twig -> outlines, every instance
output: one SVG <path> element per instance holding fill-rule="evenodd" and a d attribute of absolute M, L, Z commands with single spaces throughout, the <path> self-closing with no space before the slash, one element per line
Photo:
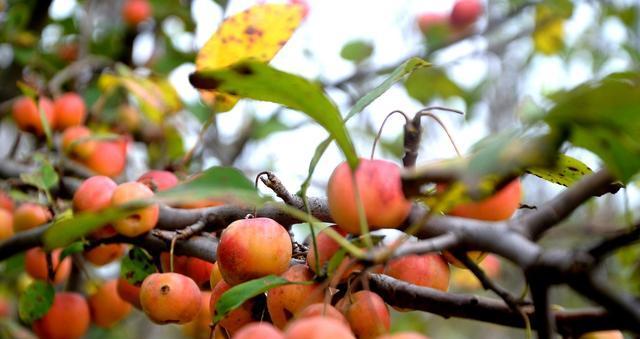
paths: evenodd
<path fill-rule="evenodd" d="M 640 240 L 640 224 L 636 224 L 632 231 L 626 232 L 610 238 L 604 240 L 599 243 L 588 250 L 588 253 L 597 260 L 600 261 L 604 259 L 607 255 L 621 248 L 632 244 Z"/>
<path fill-rule="evenodd" d="M 280 180 L 274 173 L 269 171 L 266 171 L 259 174 L 260 179 L 264 185 L 271 189 L 279 198 L 283 200 L 283 202 L 289 205 L 295 205 L 295 200 L 294 196 L 290 194 L 290 193 Z M 266 178 L 263 176 L 266 175 Z"/>
<path fill-rule="evenodd" d="M 467 268 L 470 270 L 481 283 L 484 289 L 493 291 L 497 295 L 515 312 L 522 314 L 523 318 L 525 316 L 520 309 L 520 305 L 523 304 L 507 290 L 502 287 L 489 278 L 479 266 L 474 262 L 464 253 L 453 252 L 454 256 Z"/>

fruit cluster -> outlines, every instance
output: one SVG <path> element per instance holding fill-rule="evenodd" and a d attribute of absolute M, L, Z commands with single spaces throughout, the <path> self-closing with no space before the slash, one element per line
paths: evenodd
<path fill-rule="evenodd" d="M 45 125 L 42 119 L 43 116 L 50 130 L 62 132 L 60 143 L 60 147 L 63 153 L 82 164 L 97 174 L 116 177 L 122 173 L 126 165 L 127 138 L 122 137 L 106 140 L 97 140 L 92 134 L 91 130 L 83 125 L 87 115 L 87 110 L 83 98 L 76 93 L 70 92 L 60 96 L 53 101 L 42 95 L 37 102 L 32 98 L 24 96 L 17 99 L 12 106 L 12 114 L 17 127 L 26 132 L 32 133 L 39 137 L 45 136 Z"/>

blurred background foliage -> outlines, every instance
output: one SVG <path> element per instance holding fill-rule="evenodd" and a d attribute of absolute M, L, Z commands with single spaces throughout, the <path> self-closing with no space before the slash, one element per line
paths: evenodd
<path fill-rule="evenodd" d="M 348 125 L 360 154 L 368 154 L 373 139 L 387 112 L 397 109 L 410 113 L 426 106 L 444 106 L 465 111 L 465 117 L 441 114 L 464 150 L 486 135 L 519 126 L 552 106 L 554 94 L 590 79 L 598 79 L 616 71 L 640 71 L 640 4 L 633 0 L 584 1 L 580 0 L 487 0 L 480 21 L 462 30 L 442 25 L 420 31 L 419 17 L 429 13 L 447 16 L 454 1 L 400 0 L 385 3 L 365 0 L 339 1 L 310 0 L 308 18 L 273 62 L 275 67 L 311 78 L 321 84 L 344 113 L 354 102 L 381 82 L 388 73 L 411 56 L 419 56 L 434 65 L 414 73 L 393 88 Z M 326 133 L 295 112 L 272 105 L 244 100 L 230 112 L 214 115 L 187 82 L 187 75 L 193 70 L 196 53 L 224 17 L 251 6 L 256 1 L 151 0 L 154 16 L 136 27 L 123 23 L 120 13 L 122 1 L 74 0 L 0 0 L 0 113 L 3 119 L 0 131 L 0 153 L 6 154 L 17 133 L 8 115 L 11 100 L 20 94 L 19 81 L 44 93 L 57 94 L 73 89 L 83 95 L 90 110 L 89 124 L 93 130 L 131 135 L 134 141 L 125 177 L 134 178 L 149 168 L 174 168 L 202 135 L 203 143 L 196 148 L 188 173 L 196 172 L 215 164 L 238 166 L 250 177 L 263 170 L 273 170 L 288 186 L 295 187 L 303 180 L 315 146 Z M 620 194 L 589 203 L 543 239 L 543 244 L 564 247 L 585 246 L 595 241 L 595 236 L 615 231 L 611 226 L 629 224 L 640 201 L 636 185 Z M 496 326 L 411 312 L 395 314 L 394 328 L 419 330 L 435 338 L 522 338 L 525 333 Z M 178 326 L 155 327 L 138 312 L 110 331 L 93 328 L 87 338 L 179 337 Z M 640 294 L 640 245 L 623 250 L 606 264 L 609 277 L 626 290 Z M 26 286 L 21 254 L 1 264 L 0 295 L 14 295 Z M 444 134 L 434 125 L 427 125 L 419 162 L 454 156 Z M 383 133 L 378 156 L 398 161 L 402 156 L 402 123 L 392 119 Z M 538 179 L 526 177 L 524 203 L 533 206 L 548 199 L 562 188 Z M 310 194 L 322 194 L 330 172 L 341 159 L 340 154 L 334 146 L 320 163 Z M 506 262 L 502 262 L 498 281 L 514 292 L 525 288 L 519 271 Z M 582 306 L 586 302 L 566 289 L 555 289 L 551 302 L 566 307 Z M 567 148 L 567 152 L 595 168 L 601 167 L 595 156 L 585 151 Z M 452 284 L 455 291 L 486 294 L 458 277 L 455 271 Z M 33 140 L 22 140 L 17 158 L 27 159 L 38 144 Z M 108 267 L 91 273 L 104 276 L 117 274 L 118 268 Z M 16 325 L 2 319 L 0 327 Z"/>

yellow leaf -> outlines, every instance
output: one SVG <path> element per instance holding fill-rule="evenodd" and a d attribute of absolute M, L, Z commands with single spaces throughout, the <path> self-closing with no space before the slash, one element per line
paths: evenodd
<path fill-rule="evenodd" d="M 199 52 L 196 58 L 196 71 L 217 69 L 225 67 L 244 59 L 250 58 L 265 62 L 270 61 L 288 40 L 303 19 L 303 6 L 295 4 L 263 4 L 257 5 L 224 20 L 221 25 Z M 221 112 L 231 110 L 239 98 L 229 94 L 212 91 L 201 91 L 203 100 L 214 107 L 214 111 Z"/>
<path fill-rule="evenodd" d="M 534 46 L 537 51 L 543 54 L 550 55 L 556 54 L 561 51 L 564 46 L 564 23 L 565 17 L 559 14 L 551 8 L 543 4 L 536 6 L 536 16 L 535 20 L 536 26 L 533 34 Z"/>
<path fill-rule="evenodd" d="M 160 78 L 148 78 L 136 75 L 122 67 L 119 75 L 111 74 L 105 74 L 101 75 L 98 81 L 98 85 L 102 92 L 109 93 L 117 88 L 124 87 L 137 101 L 141 110 L 150 121 L 157 124 L 161 123 L 165 115 L 177 112 L 181 109 L 181 102 L 178 95 L 173 86 L 164 79 Z"/>

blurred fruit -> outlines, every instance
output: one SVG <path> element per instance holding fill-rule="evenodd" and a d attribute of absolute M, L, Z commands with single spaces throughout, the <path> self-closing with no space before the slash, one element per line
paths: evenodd
<path fill-rule="evenodd" d="M 420 14 L 417 19 L 417 23 L 420 30 L 424 35 L 430 35 L 434 30 L 441 29 L 445 29 L 448 25 L 449 17 L 447 14 L 431 12 L 425 12 L 427 13 Z"/>
<path fill-rule="evenodd" d="M 133 26 L 137 25 L 142 22 L 146 20 L 151 16 L 152 10 L 151 5 L 148 0 L 125 0 L 122 9 L 122 16 L 124 21 L 129 24 Z"/>
<path fill-rule="evenodd" d="M 140 302 L 140 287 L 134 285 L 128 282 L 123 278 L 119 278 L 117 282 L 117 291 L 119 296 L 125 301 L 129 303 L 138 309 L 142 309 Z"/>
<path fill-rule="evenodd" d="M 38 102 L 38 106 L 32 98 L 26 97 L 21 97 L 15 101 L 12 108 L 12 114 L 18 128 L 26 132 L 32 133 L 38 136 L 44 136 L 44 126 L 43 126 L 39 109 L 42 109 L 45 117 L 51 129 L 54 129 L 56 123 L 54 107 L 50 99 L 41 96 Z"/>
<path fill-rule="evenodd" d="M 579 337 L 579 339 L 624 339 L 624 336 L 621 331 L 615 330 L 611 330 L 609 331 L 599 331 L 587 333 Z"/>
<path fill-rule="evenodd" d="M 14 233 L 13 218 L 13 214 L 9 211 L 5 209 L 0 209 L 0 241 L 11 237 Z"/>
<path fill-rule="evenodd" d="M 188 337 L 194 339 L 209 339 L 211 330 L 210 326 L 212 318 L 209 306 L 211 297 L 211 292 L 201 292 L 201 309 L 197 317 L 192 321 L 183 325 L 182 329 L 184 334 Z"/>
<path fill-rule="evenodd" d="M 159 208 L 158 204 L 151 204 L 138 210 L 128 216 L 113 223 L 113 227 L 118 233 L 128 237 L 133 237 L 138 236 L 147 232 L 154 228 L 157 222 L 159 214 Z M 119 206 L 134 201 L 152 198 L 154 194 L 147 186 L 138 182 L 130 182 L 121 184 L 114 190 L 111 201 L 113 206 Z"/>
<path fill-rule="evenodd" d="M 164 191 L 174 187 L 178 184 L 178 178 L 172 172 L 166 171 L 156 170 L 152 170 L 147 172 L 137 179 L 137 181 L 146 185 L 154 192 L 159 191 Z"/>
<path fill-rule="evenodd" d="M 96 326 L 104 328 L 111 328 L 128 315 L 131 310 L 131 305 L 122 299 L 117 292 L 117 280 L 111 280 L 101 285 L 94 294 L 89 297 L 88 301 L 91 313 L 91 317 Z"/>
<path fill-rule="evenodd" d="M 329 304 L 321 303 L 315 303 L 308 306 L 303 309 L 297 314 L 297 318 L 306 318 L 318 316 L 323 316 L 333 318 L 342 322 L 348 326 L 349 324 L 343 314 L 333 306 Z"/>
<path fill-rule="evenodd" d="M 14 212 L 13 219 L 14 230 L 16 233 L 43 225 L 52 219 L 52 215 L 48 208 L 42 205 L 27 202 L 20 205 Z"/>
<path fill-rule="evenodd" d="M 71 158 L 81 161 L 91 156 L 94 152 L 96 148 L 97 142 L 89 139 L 92 134 L 91 130 L 84 126 L 73 126 L 64 130 L 61 143 L 62 145 L 62 150 Z"/>
<path fill-rule="evenodd" d="M 217 261 L 216 263 L 214 263 L 211 270 L 210 279 L 210 285 L 211 289 L 212 289 L 216 286 L 218 282 L 222 280 L 222 276 L 219 269 Z"/>
<path fill-rule="evenodd" d="M 93 176 L 83 181 L 74 194 L 73 199 L 73 208 L 75 212 L 96 212 L 101 211 L 109 207 L 111 203 L 112 196 L 118 185 L 111 178 L 104 176 Z"/>
<path fill-rule="evenodd" d="M 337 339 L 356 339 L 349 328 L 345 324 L 338 320 L 328 317 L 317 316 L 317 317 L 302 318 L 294 321 L 290 324 L 285 332 L 285 339 L 324 339 L 328 338 Z"/>
<path fill-rule="evenodd" d="M 75 339 L 83 337 L 89 328 L 90 322 L 90 312 L 88 304 L 84 297 L 80 294 L 72 292 L 60 292 L 55 295 L 53 303 L 46 315 L 33 323 L 33 329 L 39 338 L 54 339 Z"/>
<path fill-rule="evenodd" d="M 449 267 L 446 261 L 439 254 L 424 254 L 422 255 L 408 255 L 391 260 L 385 268 L 384 273 L 397 279 L 408 282 L 415 285 L 432 288 L 442 291 L 448 291 L 450 274 Z"/>
<path fill-rule="evenodd" d="M 46 255 L 42 248 L 36 247 L 25 252 L 25 271 L 34 279 L 48 281 L 48 271 Z M 59 284 L 65 281 L 69 276 L 71 269 L 71 258 L 67 257 L 60 262 L 59 258 L 62 251 L 61 249 L 56 249 L 51 252 L 52 264 L 55 273 L 53 281 L 54 284 Z"/>
<path fill-rule="evenodd" d="M 54 107 L 56 123 L 55 127 L 59 130 L 63 130 L 69 127 L 81 125 L 83 124 L 86 116 L 86 106 L 82 97 L 73 91 L 62 95 L 54 100 Z"/>
<path fill-rule="evenodd" d="M 483 4 L 478 0 L 457 0 L 454 5 L 450 15 L 450 21 L 451 25 L 457 28 L 464 28 L 475 23 L 483 12 Z"/>
<path fill-rule="evenodd" d="M 111 177 L 117 177 L 122 173 L 126 165 L 126 148 L 123 149 L 122 142 L 110 141 L 97 141 L 93 152 L 84 160 L 84 164 L 98 175 L 103 175 Z"/>
<path fill-rule="evenodd" d="M 450 215 L 467 218 L 489 221 L 499 221 L 509 219 L 519 207 L 522 195 L 521 188 L 521 184 L 519 179 L 515 179 L 493 195 L 480 201 L 464 203 L 457 205 L 447 213 Z"/>
<path fill-rule="evenodd" d="M 126 245 L 122 244 L 100 244 L 92 249 L 83 253 L 84 258 L 88 261 L 97 266 L 103 266 L 112 262 L 113 262 L 123 256 L 126 250 Z"/>
<path fill-rule="evenodd" d="M 0 208 L 5 209 L 11 212 L 15 211 L 14 210 L 14 205 L 13 201 L 5 191 L 0 190 Z"/>
<path fill-rule="evenodd" d="M 234 337 L 234 339 L 284 339 L 284 334 L 278 329 L 269 323 L 263 322 L 252 323 L 245 326 L 238 331 Z"/>

